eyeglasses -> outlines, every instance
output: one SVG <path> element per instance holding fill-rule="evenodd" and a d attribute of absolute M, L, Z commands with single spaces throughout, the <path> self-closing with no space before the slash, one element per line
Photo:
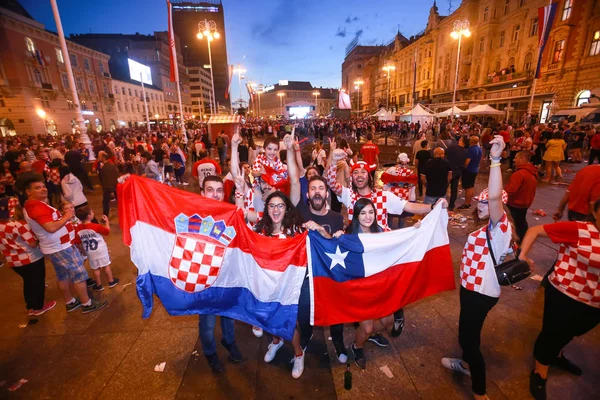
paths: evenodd
<path fill-rule="evenodd" d="M 269 210 L 274 210 L 276 209 L 281 211 L 285 209 L 286 207 L 287 206 L 283 203 L 278 203 L 280 204 L 269 204 L 268 207 Z"/>

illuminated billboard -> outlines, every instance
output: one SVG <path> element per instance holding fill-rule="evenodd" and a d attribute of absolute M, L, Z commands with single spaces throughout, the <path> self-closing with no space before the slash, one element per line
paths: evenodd
<path fill-rule="evenodd" d="M 128 59 L 128 62 L 130 74 L 130 79 L 147 84 L 152 84 L 152 80 L 150 67 L 137 62 L 131 59 Z"/>

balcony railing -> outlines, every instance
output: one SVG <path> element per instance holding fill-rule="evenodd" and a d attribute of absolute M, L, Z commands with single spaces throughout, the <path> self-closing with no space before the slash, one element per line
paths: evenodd
<path fill-rule="evenodd" d="M 472 62 L 472 55 L 470 54 L 462 57 L 463 64 L 468 65 L 470 65 Z"/>
<path fill-rule="evenodd" d="M 497 75 L 493 77 L 490 77 L 486 78 L 485 83 L 486 84 L 505 82 L 513 80 L 527 77 L 532 75 L 533 72 L 530 70 L 528 71 L 519 72 L 504 74 L 506 75 Z"/>

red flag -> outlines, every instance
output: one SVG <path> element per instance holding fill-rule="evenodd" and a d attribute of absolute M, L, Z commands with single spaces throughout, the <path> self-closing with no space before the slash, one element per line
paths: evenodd
<path fill-rule="evenodd" d="M 172 22 L 172 8 L 171 1 L 167 0 L 168 12 L 168 34 L 170 50 L 170 82 L 177 82 L 177 66 L 176 61 L 177 63 L 176 49 L 173 29 Z"/>
<path fill-rule="evenodd" d="M 225 99 L 229 98 L 229 94 L 231 86 L 232 79 L 233 73 L 233 69 L 234 69 L 233 65 L 228 65 L 229 83 L 227 89 L 225 93 Z"/>

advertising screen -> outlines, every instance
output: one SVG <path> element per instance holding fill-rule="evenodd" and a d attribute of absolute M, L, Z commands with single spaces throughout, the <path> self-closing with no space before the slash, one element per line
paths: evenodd
<path fill-rule="evenodd" d="M 144 65 L 128 58 L 129 69 L 130 71 L 130 78 L 135 81 L 142 82 L 142 80 L 144 84 L 152 84 L 152 80 L 150 67 Z"/>

